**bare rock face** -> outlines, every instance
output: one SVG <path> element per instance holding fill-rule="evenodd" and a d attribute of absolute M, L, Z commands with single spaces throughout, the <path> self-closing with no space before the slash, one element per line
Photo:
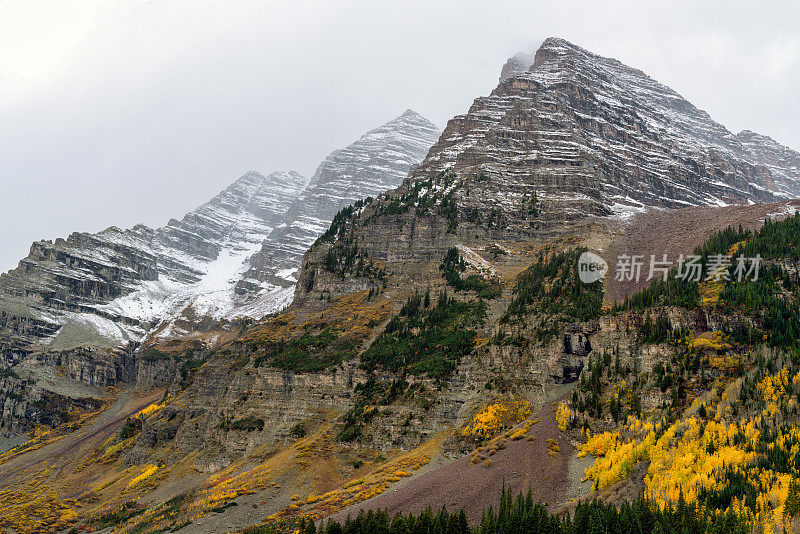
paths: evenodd
<path fill-rule="evenodd" d="M 463 205 L 488 208 L 493 204 L 509 211 L 523 193 L 536 194 L 545 213 L 573 219 L 588 214 L 625 216 L 648 205 L 671 208 L 693 205 L 721 205 L 775 200 L 797 195 L 800 191 L 800 175 L 796 163 L 797 153 L 754 135 L 734 135 L 673 90 L 614 59 L 601 57 L 558 38 L 549 38 L 541 45 L 529 70 L 507 67 L 499 85 L 490 95 L 476 99 L 467 113 L 453 118 L 423 163 L 416 169 L 413 178 L 430 177 L 443 170 L 462 176 L 474 173 L 489 176 L 488 186 Z"/>
<path fill-rule="evenodd" d="M 145 385 L 169 385 L 177 372 L 173 361 L 133 362 L 132 355 L 140 342 L 152 333 L 160 339 L 177 339 L 197 331 L 213 330 L 221 322 L 244 316 L 257 318 L 287 306 L 293 295 L 294 274 L 307 247 L 323 232 L 339 209 L 359 199 L 398 185 L 414 164 L 420 162 L 439 133 L 434 125 L 411 110 L 367 134 L 347 148 L 334 152 L 321 164 L 310 186 L 307 179 L 294 172 L 276 172 L 266 176 L 250 171 L 204 205 L 156 230 L 140 224 L 126 231 L 113 227 L 95 234 L 74 233 L 66 239 L 36 242 L 18 268 L 0 276 L 0 370 L 14 368 L 28 360 L 30 364 L 52 368 L 68 361 L 69 376 L 76 381 L 100 387 L 124 380 L 138 380 Z M 39 393 L 24 392 L 27 375 L 18 380 L 9 374 L 7 391 L 14 391 L 8 414 Z"/>
<path fill-rule="evenodd" d="M 236 372 L 231 369 L 231 361 L 227 359 L 213 359 L 200 369 L 190 389 L 183 393 L 181 405 L 165 407 L 158 417 L 148 421 L 136 446 L 130 454 L 130 460 L 134 462 L 148 461 L 153 448 L 170 441 L 177 457 L 201 449 L 204 454 L 195 464 L 195 469 L 202 472 L 214 471 L 234 457 L 253 450 L 264 444 L 292 440 L 292 429 L 296 427 L 315 427 L 326 420 L 326 413 L 347 411 L 353 405 L 352 388 L 366 380 L 365 372 L 352 362 L 327 371 L 299 374 L 265 367 L 253 368 L 247 367 Z M 249 416 L 260 423 L 247 428 L 236 427 L 235 422 Z"/>
<path fill-rule="evenodd" d="M 800 173 L 800 153 L 781 145 L 770 137 L 745 130 L 736 135 L 746 151 L 751 155 L 753 163 L 766 167 L 772 177 L 772 183 L 766 182 L 764 186 L 770 186 L 776 189 L 789 191 L 793 197 L 797 197 L 796 184 L 796 178 Z"/>
<path fill-rule="evenodd" d="M 590 341 L 583 332 L 577 332 L 575 333 L 565 333 L 563 337 L 563 349 L 565 354 L 580 356 L 585 356 L 589 354 L 592 349 Z"/>
<path fill-rule="evenodd" d="M 38 380 L 40 375 L 58 367 L 74 382 L 100 387 L 135 378 L 132 355 L 137 345 L 156 325 L 190 305 L 200 313 L 216 316 L 234 312 L 237 303 L 233 289 L 236 279 L 248 268 L 246 262 L 276 225 L 307 182 L 296 172 L 279 172 L 265 176 L 252 172 L 243 176 L 220 194 L 179 220 L 171 220 L 165 227 L 154 230 L 140 224 L 127 231 L 112 227 L 95 234 L 73 233 L 66 239 L 35 242 L 17 268 L 0 276 L 0 370 L 8 369 L 6 379 L 10 384 L 3 390 L 16 392 L 2 400 L 9 428 L 13 417 L 29 423 L 43 420 L 29 403 L 41 399 L 43 392 L 60 390 L 59 380 Z M 76 385 L 60 393 L 67 400 L 90 394 L 99 395 L 99 391 L 85 391 Z"/>
<path fill-rule="evenodd" d="M 534 64 L 534 55 L 521 52 L 509 58 L 502 68 L 499 82 L 501 83 L 510 78 L 527 71 Z"/>
<path fill-rule="evenodd" d="M 17 268 L 0 276 L 0 312 L 3 326 L 0 349 L 4 364 L 12 363 L 27 352 L 38 350 L 66 350 L 81 346 L 93 346 L 114 349 L 140 340 L 150 328 L 170 314 L 200 299 L 209 313 L 215 313 L 214 304 L 230 312 L 231 286 L 228 295 L 208 297 L 215 290 L 222 292 L 226 281 L 214 287 L 212 277 L 225 276 L 224 269 L 244 271 L 243 264 L 274 227 L 307 182 L 298 173 L 273 173 L 267 177 L 249 172 L 214 198 L 180 220 L 171 220 L 165 227 L 155 230 L 139 225 L 127 231 L 112 227 L 96 234 L 74 233 L 66 239 L 36 242 Z"/>
<path fill-rule="evenodd" d="M 396 187 L 406 178 L 411 168 L 424 158 L 432 144 L 438 139 L 440 132 L 434 124 L 412 110 L 407 110 L 401 116 L 367 133 L 348 147 L 331 153 L 320 165 L 311 180 L 310 186 L 299 197 L 287 211 L 285 221 L 274 230 L 261 249 L 251 260 L 251 268 L 237 286 L 237 290 L 241 295 L 260 288 L 266 283 L 286 287 L 294 286 L 302 256 L 309 247 L 328 227 L 339 210 L 357 201 Z"/>

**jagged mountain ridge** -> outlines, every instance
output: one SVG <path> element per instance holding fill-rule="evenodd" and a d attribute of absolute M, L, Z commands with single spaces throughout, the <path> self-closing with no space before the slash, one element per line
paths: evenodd
<path fill-rule="evenodd" d="M 304 251 L 325 230 L 336 211 L 356 200 L 397 186 L 438 137 L 436 126 L 409 109 L 399 117 L 365 134 L 355 143 L 330 155 L 319 167 L 311 183 L 296 172 L 276 172 L 266 176 L 253 172 L 247 173 L 208 202 L 157 230 L 140 225 L 128 230 L 112 227 L 95 234 L 74 233 L 66 239 L 36 242 L 17 268 L 0 277 L 0 310 L 3 323 L 3 347 L 17 355 L 7 361 L 18 361 L 27 351 L 48 349 L 63 350 L 84 345 L 112 349 L 142 340 L 156 325 L 189 310 L 198 317 L 207 315 L 217 319 L 245 316 L 259 317 L 286 306 L 292 297 L 292 275 Z M 161 337 L 176 337 L 187 333 L 168 324 L 159 331 Z"/>
<path fill-rule="evenodd" d="M 285 222 L 277 227 L 265 242 L 262 248 L 251 260 L 251 268 L 236 288 L 241 294 L 265 283 L 286 287 L 293 286 L 303 253 L 328 227 L 335 214 L 341 209 L 357 201 L 397 187 L 408 174 L 410 169 L 424 158 L 429 148 L 438 139 L 440 132 L 434 124 L 412 110 L 407 110 L 397 118 L 367 133 L 346 148 L 334 151 L 320 164 L 311 180 L 309 188 L 305 190 L 286 213 Z"/>
<path fill-rule="evenodd" d="M 214 306 L 215 291 L 223 291 L 226 280 L 220 282 L 216 277 L 228 278 L 242 269 L 240 264 L 255 251 L 306 184 L 306 179 L 294 172 L 278 172 L 265 176 L 250 171 L 211 200 L 178 220 L 171 220 L 164 228 L 152 229 L 140 224 L 128 230 L 111 227 L 95 234 L 75 232 L 66 239 L 34 242 L 29 255 L 13 270 L 0 276 L 0 308 L 6 321 L 25 321 L 37 327 L 32 329 L 4 329 L 4 346 L 26 347 L 30 350 L 47 348 L 64 349 L 85 345 L 114 348 L 130 341 L 139 341 L 162 318 L 197 298 L 212 294 L 205 311 L 216 313 Z M 228 312 L 233 302 L 221 302 L 217 305 Z"/>
<path fill-rule="evenodd" d="M 601 57 L 561 39 L 551 37 L 543 43 L 529 69 L 519 73 L 525 62 L 510 59 L 499 84 L 490 95 L 476 99 L 467 113 L 451 119 L 439 141 L 411 178 L 427 177 L 444 170 L 458 174 L 483 173 L 505 191 L 499 199 L 496 190 L 467 202 L 485 206 L 494 201 L 507 210 L 513 209 L 513 202 L 522 192 L 537 193 L 545 211 L 572 219 L 587 214 L 623 216 L 647 206 L 670 208 L 707 204 L 722 205 L 778 200 L 800 194 L 800 171 L 795 163 L 798 153 L 753 136 L 734 135 L 671 89 L 616 60 Z"/>
<path fill-rule="evenodd" d="M 202 365 L 182 378 L 179 370 L 187 357 L 182 346 L 158 345 L 170 355 L 161 361 L 139 360 L 139 379 L 157 375 L 169 392 L 145 420 L 134 444 L 126 447 L 114 469 L 127 474 L 107 488 L 90 479 L 85 488 L 96 488 L 101 501 L 121 505 L 135 496 L 151 510 L 182 496 L 193 482 L 207 504 L 205 489 L 221 480 L 207 475 L 229 466 L 227 473 L 246 473 L 247 483 L 264 480 L 254 495 L 232 493 L 237 504 L 222 514 L 205 509 L 202 523 L 182 524 L 198 519 L 197 507 L 169 517 L 163 528 L 180 525 L 193 533 L 250 526 L 256 507 L 260 518 L 276 512 L 328 514 L 347 504 L 383 491 L 377 502 L 399 505 L 406 487 L 418 504 L 427 488 L 414 490 L 415 478 L 406 483 L 399 476 L 375 481 L 371 474 L 394 474 L 401 465 L 385 462 L 391 451 L 417 449 L 399 459 L 417 458 L 409 472 L 436 456 L 429 472 L 436 478 L 437 462 L 464 452 L 456 442 L 477 410 L 499 400 L 505 392 L 546 407 L 569 391 L 562 383 L 576 378 L 590 352 L 617 347 L 632 367 L 647 374 L 657 360 L 673 357 L 673 349 L 645 348 L 624 321 L 556 322 L 550 335 L 533 314 L 523 316 L 518 330 L 500 332 L 503 314 L 509 310 L 516 276 L 549 253 L 580 245 L 634 251 L 645 241 L 651 247 L 641 250 L 688 253 L 719 225 L 756 224 L 767 216 L 784 216 L 795 211 L 797 203 L 659 210 L 660 219 L 641 225 L 651 214 L 630 217 L 601 191 L 588 190 L 580 158 L 574 176 L 564 163 L 556 180 L 536 166 L 508 160 L 506 171 L 476 163 L 491 161 L 497 148 L 479 140 L 489 131 L 488 118 L 461 118 L 461 125 L 472 120 L 476 142 L 461 153 L 455 148 L 446 167 L 416 172 L 397 190 L 383 194 L 359 210 L 347 210 L 304 258 L 295 303 L 283 314 L 248 326 L 236 340 L 218 349 L 199 349 Z M 435 379 L 404 364 L 396 369 L 380 364 L 373 374 L 361 365 L 364 349 L 402 320 L 406 301 L 411 314 L 414 293 L 419 304 L 430 290 L 433 310 L 439 293 L 463 304 L 476 301 L 476 291 L 457 287 L 443 275 L 443 257 L 455 246 L 466 262 L 464 277 L 498 275 L 502 287 L 498 296 L 485 298 L 486 319 L 450 372 Z M 483 479 L 525 490 L 531 478 L 550 489 L 566 478 L 566 467 L 547 474 L 556 456 L 540 433 L 533 441 L 519 440 L 480 467 L 466 457 L 459 473 L 439 480 L 438 485 L 460 481 L 475 490 Z M 791 174 L 791 154 L 753 139 L 769 172 Z M 524 113 L 514 115 L 493 128 L 522 143 L 549 133 L 525 129 Z M 131 465 L 165 467 L 151 482 L 126 491 L 134 474 Z M 563 448 L 562 459 L 572 457 L 551 413 L 533 426 L 535 432 L 546 424 Z M 644 194 L 642 201 L 627 200 L 631 212 L 648 205 L 665 208 L 665 198 Z M 354 257 L 379 263 L 385 270 L 347 270 Z M 701 182 L 695 202 L 723 201 Z M 561 497 L 555 489 L 536 496 L 556 505 Z M 616 176 L 631 194 L 638 194 L 628 176 Z M 662 174 L 676 182 L 681 176 L 666 175 L 672 160 L 664 156 Z M 461 494 L 432 505 L 464 504 Z M 662 398 L 657 393 L 646 400 L 655 409 Z M 571 225 L 558 209 L 571 206 Z M 350 493 L 342 493 L 352 480 L 361 480 Z M 186 476 L 187 459 L 198 473 Z M 537 210 L 531 210 L 531 192 L 536 192 Z M 523 466 L 514 454 L 525 454 L 529 461 Z M 614 137 L 616 130 L 609 129 L 610 142 L 626 143 Z M 449 432 L 455 442 L 436 441 Z M 725 181 L 718 190 L 734 195 Z M 293 495 L 315 495 L 303 502 Z M 357 424 L 358 434 L 343 434 Z M 578 212 L 581 201 L 592 209 Z M 645 145 L 635 139 L 631 151 Z M 357 447 L 341 442 L 358 439 Z M 111 467 L 101 466 L 104 479 Z M 143 522 L 157 515 L 141 514 Z M 439 143 L 447 147 L 447 132 Z"/>

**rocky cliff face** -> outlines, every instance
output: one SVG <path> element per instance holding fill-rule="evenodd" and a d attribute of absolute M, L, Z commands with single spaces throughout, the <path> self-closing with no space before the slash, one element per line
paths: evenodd
<path fill-rule="evenodd" d="M 312 178 L 309 188 L 305 190 L 287 211 L 285 221 L 274 230 L 261 249 L 251 260 L 251 268 L 236 288 L 243 295 L 265 283 L 286 287 L 293 286 L 303 253 L 329 226 L 331 221 L 339 210 L 357 201 L 396 187 L 406 178 L 411 168 L 422 160 L 430 147 L 438 139 L 440 132 L 434 124 L 412 110 L 407 110 L 401 116 L 367 133 L 354 143 L 329 155 L 320 165 Z"/>
<path fill-rule="evenodd" d="M 272 173 L 267 177 L 249 172 L 214 198 L 180 220 L 171 220 L 165 227 L 155 230 L 139 225 L 127 231 L 112 227 L 96 234 L 74 233 L 66 239 L 36 242 L 17 268 L 0 276 L 0 307 L 4 315 L 4 363 L 10 363 L 8 351 L 24 347 L 28 350 L 64 350 L 80 346 L 93 346 L 113 349 L 141 339 L 157 322 L 189 304 L 193 304 L 205 312 L 217 315 L 231 310 L 234 305 L 229 279 L 244 271 L 244 262 L 259 247 L 306 184 L 303 176 L 293 173 Z"/>
<path fill-rule="evenodd" d="M 446 171 L 462 176 L 474 173 L 486 175 L 493 190 L 482 191 L 461 205 L 488 208 L 494 205 L 508 212 L 524 193 L 537 194 L 543 212 L 560 219 L 587 215 L 626 215 L 645 206 L 680 207 L 691 205 L 721 205 L 773 200 L 797 195 L 800 191 L 800 176 L 796 164 L 790 163 L 798 153 L 754 135 L 734 135 L 673 90 L 614 59 L 603 58 L 558 38 L 549 38 L 543 43 L 529 69 L 519 72 L 524 63 L 510 60 L 499 84 L 490 95 L 476 99 L 467 113 L 451 119 L 441 138 L 415 172 L 415 180 Z"/>
<path fill-rule="evenodd" d="M 296 172 L 275 172 L 266 177 L 253 172 L 245 175 L 204 205 L 186 215 L 180 221 L 173 219 L 158 232 L 159 239 L 176 249 L 201 258 L 216 259 L 223 248 L 240 248 L 249 243 L 259 243 L 275 227 L 280 224 L 284 215 L 308 181 Z"/>
<path fill-rule="evenodd" d="M 322 233 L 340 207 L 399 184 L 439 135 L 434 125 L 410 110 L 398 118 L 364 135 L 355 144 L 331 154 L 320 166 L 311 183 L 296 172 L 276 172 L 266 176 L 253 172 L 247 173 L 207 203 L 157 230 L 140 225 L 126 231 L 113 227 L 95 234 L 74 233 L 66 239 L 34 242 L 29 255 L 15 269 L 0 276 L 0 369 L 25 367 L 25 378 L 36 382 L 36 391 L 21 392 L 26 387 L 10 374 L 4 391 L 13 392 L 7 415 L 28 413 L 26 400 L 37 400 L 52 384 L 38 379 L 48 366 L 74 370 L 65 374 L 70 379 L 101 388 L 121 380 L 133 380 L 141 372 L 146 383 L 163 382 L 174 370 L 164 362 L 135 366 L 130 355 L 150 332 L 160 339 L 179 339 L 212 322 L 244 316 L 259 317 L 286 306 L 292 298 L 293 273 L 307 247 Z M 166 367 L 156 377 L 148 375 L 156 364 Z M 78 395 L 87 393 L 79 386 L 65 389 Z M 42 417 L 24 417 L 35 422 Z"/>
<path fill-rule="evenodd" d="M 218 317 L 233 312 L 238 305 L 232 287 L 246 269 L 248 259 L 266 238 L 307 182 L 300 174 L 279 172 L 264 176 L 253 172 L 246 174 L 206 204 L 157 230 L 140 225 L 126 231 L 113 227 L 95 234 L 74 233 L 65 239 L 35 242 L 17 268 L 0 276 L 0 367 L 3 371 L 0 406 L 0 421 L 8 432 L 35 422 L 52 422 L 56 414 L 86 398 L 103 396 L 103 387 L 135 379 L 134 350 L 147 333 L 159 323 L 190 305 L 200 313 Z"/>

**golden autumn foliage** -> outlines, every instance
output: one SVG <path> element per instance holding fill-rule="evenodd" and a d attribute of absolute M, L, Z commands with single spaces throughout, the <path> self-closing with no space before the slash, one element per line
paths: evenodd
<path fill-rule="evenodd" d="M 210 510 L 225 504 L 241 495 L 252 494 L 265 489 L 270 486 L 269 476 L 272 470 L 264 465 L 257 465 L 249 469 L 244 469 L 237 473 L 237 467 L 232 465 L 211 476 L 207 481 L 205 485 L 197 494 L 192 502 L 188 505 L 187 510 L 190 519 L 193 520 L 203 515 Z"/>
<path fill-rule="evenodd" d="M 420 448 L 398 457 L 366 475 L 354 479 L 346 483 L 342 487 L 320 495 L 314 495 L 313 499 L 304 501 L 299 499 L 294 501 L 279 512 L 273 514 L 267 518 L 266 523 L 271 524 L 300 516 L 313 519 L 317 519 L 329 516 L 353 504 L 364 501 L 382 493 L 388 489 L 390 485 L 399 481 L 404 477 L 410 477 L 414 472 L 429 462 L 432 454 L 438 449 L 444 437 L 443 433 L 423 444 Z"/>
<path fill-rule="evenodd" d="M 0 491 L 0 527 L 4 530 L 10 529 L 21 534 L 46 534 L 69 528 L 77 519 L 77 513 L 74 508 L 74 501 L 66 500 L 61 500 L 51 488 L 48 482 L 51 474 L 49 470 L 45 469 L 34 473 L 23 481 L 12 488 Z"/>
<path fill-rule="evenodd" d="M 716 354 L 709 357 L 709 363 L 711 367 L 732 375 L 739 374 L 742 365 L 740 355 L 726 353 L 722 354 Z"/>
<path fill-rule="evenodd" d="M 103 451 L 99 461 L 102 463 L 111 463 L 117 460 L 121 452 L 131 446 L 136 441 L 136 436 L 135 436 L 128 439 L 109 446 Z"/>
<path fill-rule="evenodd" d="M 800 371 L 792 378 L 788 369 L 785 365 L 778 374 L 764 377 L 764 379 L 759 383 L 758 388 L 763 397 L 766 406 L 762 412 L 763 415 L 769 419 L 773 419 L 778 411 L 778 405 L 779 401 L 787 396 L 787 392 L 793 384 L 800 382 Z"/>
<path fill-rule="evenodd" d="M 505 430 L 526 419 L 531 413 L 531 403 L 524 400 L 512 400 L 505 402 L 500 402 L 489 405 L 475 415 L 471 423 L 462 430 L 463 435 L 477 442 L 485 442 Z"/>
<path fill-rule="evenodd" d="M 732 476 L 746 480 L 755 493 L 747 502 L 736 493 L 720 511 L 730 510 L 746 517 L 765 532 L 792 531 L 793 516 L 800 512 L 800 500 L 793 505 L 792 514 L 786 514 L 790 487 L 800 474 L 785 471 L 783 458 L 793 458 L 800 455 L 800 427 L 776 423 L 777 419 L 788 398 L 797 395 L 800 373 L 793 374 L 786 365 L 777 373 L 766 376 L 757 383 L 758 399 L 765 408 L 751 416 L 730 421 L 730 412 L 724 404 L 733 388 L 718 387 L 718 404 L 712 404 L 713 398 L 702 401 L 697 397 L 681 418 L 669 423 L 663 420 L 644 422 L 633 417 L 616 432 L 604 432 L 593 435 L 587 431 L 586 441 L 580 448 L 579 456 L 590 454 L 596 458 L 586 472 L 586 478 L 594 481 L 594 490 L 604 489 L 627 477 L 635 464 L 650 462 L 644 479 L 646 496 L 662 503 L 676 503 L 681 499 L 688 503 L 703 503 L 704 496 L 724 491 Z"/>
<path fill-rule="evenodd" d="M 538 419 L 526 419 L 517 429 L 510 433 L 509 439 L 514 440 L 520 440 L 526 437 L 532 426 L 538 423 Z"/>
<path fill-rule="evenodd" d="M 56 428 L 52 428 L 41 425 L 34 427 L 29 440 L 16 447 L 13 448 L 0 455 L 0 465 L 1 465 L 22 454 L 27 453 L 53 443 L 63 438 L 73 432 L 80 430 L 87 423 L 104 411 L 111 401 L 107 398 L 103 403 L 103 407 L 95 411 L 83 413 L 78 408 L 74 409 L 69 415 L 69 421 L 62 424 Z"/>
<path fill-rule="evenodd" d="M 154 403 L 149 405 L 140 411 L 137 415 L 144 417 L 154 414 L 161 410 L 164 406 L 162 404 Z"/>
<path fill-rule="evenodd" d="M 689 339 L 688 343 L 690 348 L 697 351 L 706 350 L 723 351 L 732 348 L 730 344 L 724 341 L 723 334 L 719 330 L 696 338 Z"/>
<path fill-rule="evenodd" d="M 134 487 L 154 474 L 160 468 L 156 465 L 146 464 L 143 469 L 141 473 L 137 476 L 129 481 L 127 488 L 130 489 Z"/>
<path fill-rule="evenodd" d="M 572 422 L 574 418 L 574 414 L 570 408 L 563 402 L 559 404 L 556 413 L 556 420 L 559 428 L 562 432 L 566 432 L 569 426 Z"/>
<path fill-rule="evenodd" d="M 700 302 L 701 306 L 711 307 L 716 305 L 719 301 L 720 295 L 725 286 L 725 281 L 726 267 L 719 265 L 713 273 L 708 273 L 709 279 L 703 281 L 699 284 Z M 734 244 L 728 249 L 728 254 L 733 255 L 739 247 L 744 245 L 747 241 L 742 241 Z"/>

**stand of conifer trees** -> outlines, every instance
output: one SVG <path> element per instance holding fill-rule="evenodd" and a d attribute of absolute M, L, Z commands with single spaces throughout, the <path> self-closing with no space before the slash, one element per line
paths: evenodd
<path fill-rule="evenodd" d="M 551 514 L 541 502 L 534 502 L 531 493 L 514 495 L 504 488 L 497 508 L 491 507 L 483 511 L 479 525 L 470 527 L 464 510 L 449 512 L 444 507 L 437 512 L 427 509 L 417 516 L 410 514 L 399 514 L 392 518 L 384 511 L 362 511 L 355 517 L 349 517 L 342 523 L 332 520 L 316 525 L 312 520 L 303 520 L 292 528 L 298 529 L 300 534 L 599 534 L 692 534 L 696 533 L 719 534 L 748 534 L 750 529 L 745 519 L 732 513 L 709 513 L 694 504 L 687 504 L 682 497 L 676 505 L 659 506 L 653 501 L 641 498 L 631 503 L 626 501 L 619 507 L 596 500 L 579 503 L 573 514 Z M 276 533 L 282 530 L 276 526 L 249 528 L 248 534 Z"/>

